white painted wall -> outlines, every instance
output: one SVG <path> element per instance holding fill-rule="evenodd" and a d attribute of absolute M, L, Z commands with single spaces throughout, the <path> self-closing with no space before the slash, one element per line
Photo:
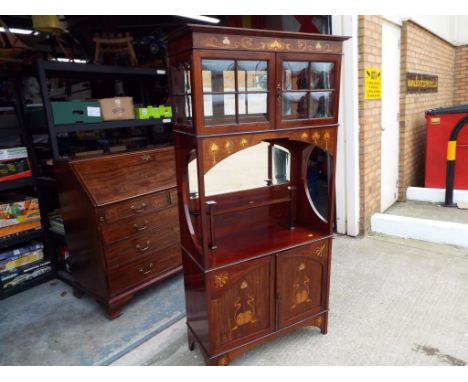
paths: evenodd
<path fill-rule="evenodd" d="M 343 48 L 342 69 L 340 102 L 338 139 L 336 181 L 336 202 L 337 232 L 353 236 L 359 235 L 359 214 L 360 210 L 359 201 L 359 134 L 358 111 L 358 52 L 357 29 L 357 16 L 343 15 L 332 15 L 332 31 L 334 35 L 346 35 L 352 38 L 344 42 Z"/>
<path fill-rule="evenodd" d="M 468 44 L 468 15 L 384 15 L 383 17 L 387 20 L 396 24 L 401 25 L 402 21 L 410 19 L 449 42 L 455 45 L 461 45 Z"/>

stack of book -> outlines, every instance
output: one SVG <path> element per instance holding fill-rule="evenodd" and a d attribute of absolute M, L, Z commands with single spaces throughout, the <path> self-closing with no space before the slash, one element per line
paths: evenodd
<path fill-rule="evenodd" d="M 0 253 L 0 287 L 2 291 L 15 287 L 32 280 L 40 276 L 48 273 L 52 271 L 51 263 L 50 260 L 44 259 L 43 244 L 39 242 L 34 242 L 32 243 L 15 249 L 11 249 L 1 252 Z"/>

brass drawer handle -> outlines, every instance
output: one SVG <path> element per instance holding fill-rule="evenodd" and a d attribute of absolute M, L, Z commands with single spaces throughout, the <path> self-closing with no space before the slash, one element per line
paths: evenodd
<path fill-rule="evenodd" d="M 136 250 L 137 248 L 140 252 L 144 252 L 149 249 L 150 241 L 151 240 L 147 240 L 146 243 L 146 245 L 144 246 L 140 244 L 137 244 L 136 246 Z"/>
<path fill-rule="evenodd" d="M 137 213 L 141 213 L 144 212 L 144 211 L 147 206 L 147 204 L 143 202 L 140 207 L 141 208 L 137 208 L 135 205 L 131 205 L 130 209 L 135 212 Z"/>
<path fill-rule="evenodd" d="M 144 221 L 144 225 L 140 227 L 137 223 L 133 224 L 133 228 L 137 230 L 138 231 L 142 231 L 146 229 L 148 225 L 148 221 Z"/>
<path fill-rule="evenodd" d="M 150 263 L 148 266 L 147 270 L 145 272 L 142 267 L 141 269 L 140 267 L 139 272 L 140 273 L 143 275 L 146 275 L 150 273 L 152 271 L 153 263 Z"/>
<path fill-rule="evenodd" d="M 152 160 L 153 158 L 152 159 L 151 155 L 147 154 L 143 154 L 141 157 L 142 160 L 147 162 L 148 161 Z"/>

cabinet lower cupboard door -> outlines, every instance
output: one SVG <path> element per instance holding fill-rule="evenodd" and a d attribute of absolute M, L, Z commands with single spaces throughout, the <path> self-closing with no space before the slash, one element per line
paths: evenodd
<path fill-rule="evenodd" d="M 210 324 L 213 328 L 211 341 L 214 347 L 213 352 L 218 352 L 233 346 L 239 341 L 243 342 L 266 334 L 273 331 L 275 327 L 274 264 L 274 256 L 233 266 L 212 273 L 209 279 L 211 292 L 210 301 Z"/>
<path fill-rule="evenodd" d="M 280 253 L 277 258 L 277 286 L 279 294 L 278 311 L 278 323 L 280 328 L 285 327 L 299 320 L 304 319 L 325 309 L 324 290 L 326 287 L 326 276 L 328 253 L 328 241 L 321 242 L 304 246 Z"/>

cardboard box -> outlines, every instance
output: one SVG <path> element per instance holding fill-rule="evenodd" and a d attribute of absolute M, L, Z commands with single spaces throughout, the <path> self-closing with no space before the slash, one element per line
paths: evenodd
<path fill-rule="evenodd" d="M 135 108 L 135 113 L 136 119 L 142 120 L 146 120 L 149 119 L 148 107 L 139 107 Z"/>
<path fill-rule="evenodd" d="M 66 101 L 64 102 L 51 102 L 54 121 L 54 123 L 59 125 L 62 124 L 85 123 L 97 123 L 102 121 L 101 115 L 101 111 L 99 102 L 93 101 Z"/>
<path fill-rule="evenodd" d="M 133 97 L 115 97 L 113 98 L 100 99 L 99 101 L 101 109 L 102 118 L 104 121 L 119 120 L 135 119 L 135 116 L 133 102 Z"/>
<path fill-rule="evenodd" d="M 165 118 L 172 118 L 172 107 L 170 106 L 160 105 L 159 108 L 159 113 L 160 117 Z"/>

